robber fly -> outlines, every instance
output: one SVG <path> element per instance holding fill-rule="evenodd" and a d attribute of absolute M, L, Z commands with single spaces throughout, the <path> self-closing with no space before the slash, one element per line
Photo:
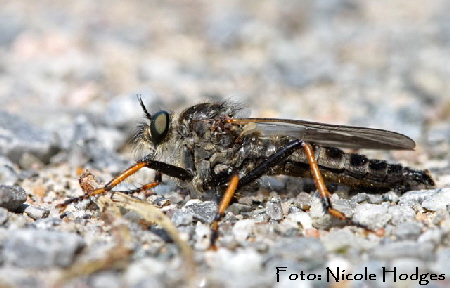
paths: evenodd
<path fill-rule="evenodd" d="M 434 181 L 426 170 L 416 170 L 396 164 L 389 164 L 383 160 L 372 160 L 363 155 L 345 152 L 339 148 L 363 148 L 393 150 L 414 150 L 415 142 L 405 135 L 380 129 L 334 125 L 298 120 L 266 118 L 235 118 L 242 108 L 238 105 L 227 102 L 217 103 L 201 103 L 185 109 L 177 116 L 163 110 L 151 115 L 139 97 L 140 104 L 148 121 L 140 126 L 134 138 L 135 142 L 148 147 L 148 154 L 109 182 L 105 186 L 80 197 L 66 200 L 61 206 L 95 195 L 110 191 L 128 177 L 144 167 L 157 170 L 155 181 L 137 189 L 128 192 L 132 193 L 149 189 L 161 183 L 161 173 L 179 179 L 180 185 L 189 187 L 198 193 L 215 193 L 221 197 L 218 215 L 223 215 L 231 200 L 237 191 L 264 175 L 273 175 L 282 174 L 297 177 L 313 178 L 325 209 L 333 216 L 345 220 L 349 220 L 343 213 L 333 208 L 325 182 L 341 183 L 350 187 L 367 188 L 371 190 L 408 189 L 434 186 Z M 218 222 L 214 221 L 212 229 L 214 240 L 217 236 Z"/>

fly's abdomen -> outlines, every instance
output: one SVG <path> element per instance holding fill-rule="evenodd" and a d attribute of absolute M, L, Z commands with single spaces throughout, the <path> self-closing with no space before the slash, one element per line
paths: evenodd
<path fill-rule="evenodd" d="M 417 188 L 434 186 L 434 182 L 427 170 L 416 170 L 397 164 L 389 164 L 383 160 L 379 160 L 369 159 L 364 155 L 353 153 L 346 153 L 338 148 L 315 146 L 315 156 L 325 181 L 335 183 L 340 183 L 355 188 L 368 188 L 378 190 L 386 190 L 394 188 L 406 191 Z M 306 157 L 301 149 L 291 156 L 277 169 L 279 173 L 297 177 L 311 177 Z"/>

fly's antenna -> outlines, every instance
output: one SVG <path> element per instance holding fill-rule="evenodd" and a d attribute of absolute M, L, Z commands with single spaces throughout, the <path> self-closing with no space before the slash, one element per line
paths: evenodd
<path fill-rule="evenodd" d="M 145 117 L 150 120 L 152 119 L 152 116 L 151 115 L 147 110 L 144 104 L 140 95 L 137 95 L 138 100 L 144 112 Z"/>

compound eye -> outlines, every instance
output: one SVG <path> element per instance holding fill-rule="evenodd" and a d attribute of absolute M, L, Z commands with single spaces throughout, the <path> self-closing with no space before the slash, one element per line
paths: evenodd
<path fill-rule="evenodd" d="M 152 142 L 153 142 L 155 146 L 162 142 L 165 138 L 169 130 L 169 129 L 170 120 L 169 113 L 165 111 L 160 111 L 155 114 L 152 117 L 150 125 L 150 130 L 152 138 Z"/>

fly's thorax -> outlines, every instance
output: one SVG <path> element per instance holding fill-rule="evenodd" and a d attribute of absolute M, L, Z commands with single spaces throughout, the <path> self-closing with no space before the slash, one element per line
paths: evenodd
<path fill-rule="evenodd" d="M 242 146 L 241 139 L 239 139 L 239 130 L 228 130 L 218 129 L 215 127 L 224 128 L 219 121 L 214 122 L 208 123 L 217 126 L 203 130 L 203 126 L 199 132 L 199 130 L 191 132 L 190 137 L 183 139 L 184 145 L 179 149 L 181 152 L 180 168 L 181 167 L 191 172 L 194 176 L 192 183 L 195 189 L 199 192 L 207 192 L 225 184 L 227 180 L 233 173 L 241 168 L 243 160 L 242 156 L 239 152 Z M 187 140 L 188 138 L 193 141 Z"/>
<path fill-rule="evenodd" d="M 216 186 L 224 184 L 229 177 L 236 170 L 238 170 L 241 164 L 237 159 L 238 155 L 237 151 L 238 147 L 234 146 L 226 148 L 222 148 L 215 145 L 195 145 L 192 150 L 186 147 L 183 154 L 183 165 L 185 169 L 195 171 L 193 183 L 196 189 L 201 192 L 205 192 L 215 188 Z"/>
<path fill-rule="evenodd" d="M 177 121 L 178 129 L 178 133 L 186 137 L 197 137 L 201 140 L 211 141 L 214 140 L 222 140 L 227 137 L 220 137 L 222 133 L 228 134 L 240 126 L 238 125 L 234 125 L 227 121 L 236 115 L 242 108 L 238 105 L 228 102 L 222 102 L 220 103 L 201 103 L 190 107 L 181 112 Z"/>

